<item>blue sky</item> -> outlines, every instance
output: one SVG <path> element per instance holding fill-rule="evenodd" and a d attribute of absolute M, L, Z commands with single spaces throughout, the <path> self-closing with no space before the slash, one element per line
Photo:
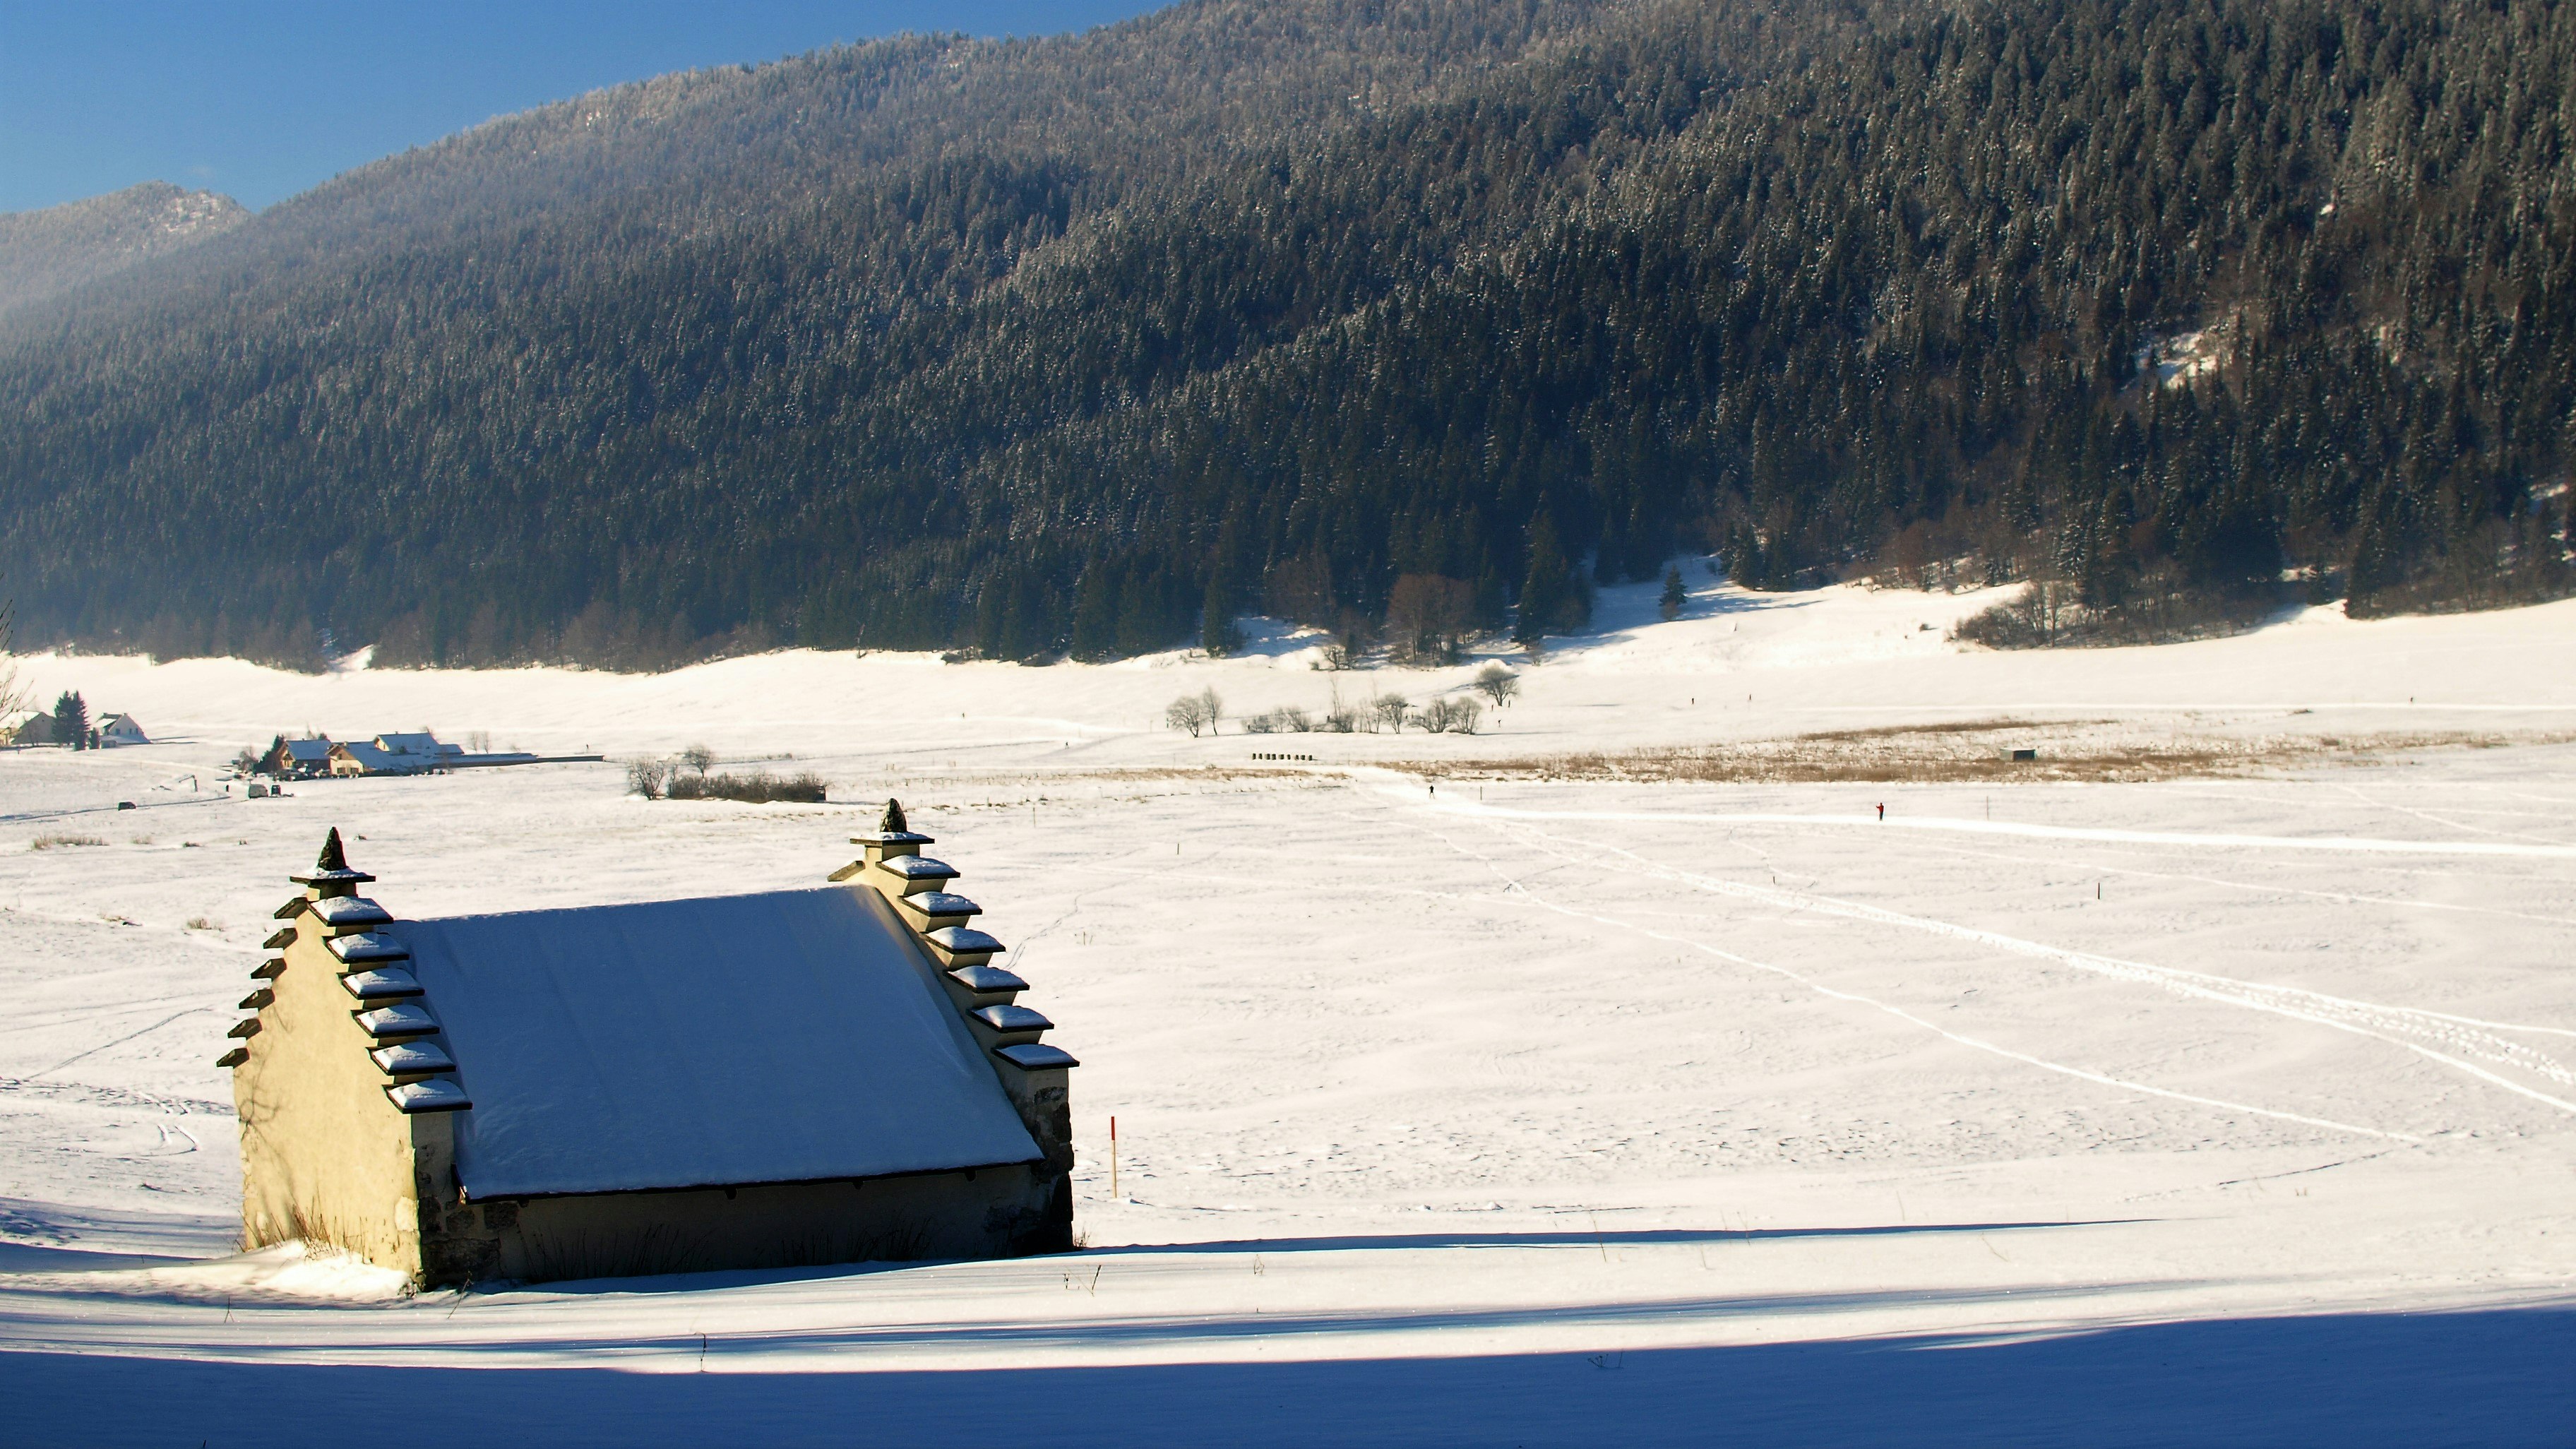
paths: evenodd
<path fill-rule="evenodd" d="M 1082 29 L 1158 8 L 1162 0 L 993 0 L 989 3 L 864 3 L 860 0 L 516 0 L 343 0 L 339 3 L 279 0 L 0 0 L 0 212 L 54 205 L 153 179 L 222 192 L 261 208 L 355 166 L 500 115 L 618 82 L 705 65 L 776 59 L 831 43 L 914 30 L 1027 35 Z"/>

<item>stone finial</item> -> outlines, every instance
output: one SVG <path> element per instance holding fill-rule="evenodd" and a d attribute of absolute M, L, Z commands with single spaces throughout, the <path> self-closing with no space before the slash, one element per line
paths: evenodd
<path fill-rule="evenodd" d="M 289 877 L 292 881 L 311 888 L 318 896 L 348 895 L 357 884 L 373 881 L 375 876 L 349 868 L 340 832 L 334 826 L 329 832 L 318 856 L 316 866 L 311 873 Z"/>
<path fill-rule="evenodd" d="M 908 833 L 909 827 L 903 810 L 898 799 L 889 797 L 879 827 L 881 833 L 894 834 Z"/>

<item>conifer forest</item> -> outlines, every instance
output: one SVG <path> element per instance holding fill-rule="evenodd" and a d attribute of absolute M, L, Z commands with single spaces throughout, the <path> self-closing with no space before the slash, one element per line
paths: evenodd
<path fill-rule="evenodd" d="M 19 641 L 318 664 L 328 640 L 390 664 L 555 661 L 633 669 L 770 646 L 973 650 L 992 658 L 1108 658 L 1201 641 L 1255 610 L 1366 635 L 1439 609 L 1528 636 L 1581 624 L 1594 583 L 1662 579 L 1676 555 L 1709 551 L 1747 585 L 2039 583 L 1995 643 L 2186 637 L 2301 599 L 2379 613 L 2483 607 L 2572 593 L 2569 476 L 2576 453 L 2576 6 L 2549 0 L 1701 0 L 1202 0 L 1078 36 L 1004 41 L 915 35 L 618 87 L 508 118 L 382 161 L 119 269 L 0 287 L 0 569 L 16 599 Z M 44 251 L 45 212 L 0 226 L 0 272 Z"/>

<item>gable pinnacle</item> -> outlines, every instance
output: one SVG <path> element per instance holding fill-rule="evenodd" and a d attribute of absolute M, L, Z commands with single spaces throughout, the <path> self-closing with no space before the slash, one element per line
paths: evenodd
<path fill-rule="evenodd" d="M 886 807 L 879 826 L 880 831 L 887 834 L 907 834 L 909 829 L 904 812 L 898 800 L 890 797 L 887 801 Z"/>

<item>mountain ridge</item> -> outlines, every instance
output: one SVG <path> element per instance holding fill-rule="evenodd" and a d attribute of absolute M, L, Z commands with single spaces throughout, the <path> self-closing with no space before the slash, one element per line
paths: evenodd
<path fill-rule="evenodd" d="M 209 240 L 249 220 L 252 213 L 231 198 L 211 191 L 189 191 L 159 180 L 94 197 L 30 211 L 0 214 L 0 313 L 43 300 L 139 263 Z"/>
<path fill-rule="evenodd" d="M 492 122 L 270 209 L 256 229 L 154 266 L 152 287 L 0 319 L 0 548 L 33 637 L 306 660 L 324 627 L 394 663 L 556 659 L 642 667 L 768 644 L 967 646 L 995 656 L 1139 653 L 1255 603 L 1364 632 L 1408 575 L 1459 580 L 1482 624 L 1542 631 L 1579 618 L 1583 580 L 1637 578 L 1679 547 L 1716 546 L 1745 581 L 1774 586 L 1862 572 L 1918 584 L 2039 579 L 2065 595 L 2070 638 L 2171 636 L 2268 601 L 2285 569 L 2368 610 L 2499 602 L 2565 591 L 2576 350 L 2569 10 L 2537 0 L 2472 13 L 2180 0 L 1959 5 L 1187 5 L 1069 40 L 991 43 L 922 36 L 620 88 Z M 175 559 L 168 576 L 111 588 L 119 551 Z"/>

